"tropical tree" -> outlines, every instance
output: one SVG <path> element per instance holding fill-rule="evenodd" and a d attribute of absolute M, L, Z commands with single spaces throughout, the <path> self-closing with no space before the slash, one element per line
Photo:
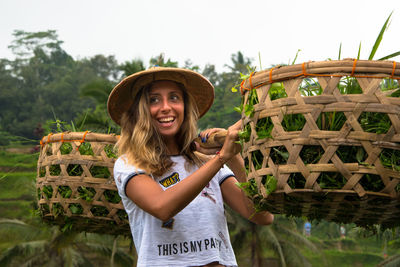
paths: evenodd
<path fill-rule="evenodd" d="M 301 252 L 305 248 L 318 253 L 317 247 L 297 230 L 296 224 L 293 220 L 283 216 L 275 215 L 275 219 L 273 224 L 269 226 L 260 226 L 253 223 L 246 219 L 239 216 L 228 209 L 228 220 L 232 243 L 234 249 L 242 266 L 247 266 L 258 267 L 265 266 L 265 262 L 269 252 L 278 259 L 281 267 L 290 266 L 312 266 L 307 259 Z"/>
<path fill-rule="evenodd" d="M 124 77 L 127 76 L 128 76 L 134 73 L 145 70 L 145 67 L 143 61 L 139 59 L 135 59 L 133 60 L 124 62 L 124 63 L 119 66 L 119 69 L 124 72 L 123 73 Z"/>
<path fill-rule="evenodd" d="M 73 232 L 69 231 L 62 232 L 56 227 L 44 227 L 37 223 L 26 223 L 20 220 L 0 219 L 0 229 L 2 232 L 7 231 L 9 235 L 15 237 L 11 239 L 2 239 L 1 243 L 5 242 L 9 242 L 8 247 L 0 255 L 0 266 L 101 266 L 132 266 L 134 259 L 129 252 L 117 246 L 118 237 L 106 236 Z"/>

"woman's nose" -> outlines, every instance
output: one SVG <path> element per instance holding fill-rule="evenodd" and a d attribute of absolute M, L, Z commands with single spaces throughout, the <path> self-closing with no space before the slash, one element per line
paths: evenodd
<path fill-rule="evenodd" d="M 170 104 L 167 99 L 163 99 L 162 102 L 161 110 L 164 111 L 169 111 L 171 109 Z"/>

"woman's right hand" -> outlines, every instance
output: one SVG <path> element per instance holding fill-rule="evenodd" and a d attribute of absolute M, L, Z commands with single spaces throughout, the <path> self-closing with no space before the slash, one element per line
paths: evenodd
<path fill-rule="evenodd" d="M 230 159 L 241 151 L 241 145 L 236 141 L 239 141 L 239 132 L 241 129 L 242 122 L 240 120 L 228 128 L 228 130 L 223 147 L 220 151 L 219 155 L 223 160 L 225 162 L 229 161 Z"/>

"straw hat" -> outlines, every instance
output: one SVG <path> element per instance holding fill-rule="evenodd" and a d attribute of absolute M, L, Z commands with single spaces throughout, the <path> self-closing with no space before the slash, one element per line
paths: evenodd
<path fill-rule="evenodd" d="M 152 82 L 162 80 L 168 80 L 177 82 L 183 84 L 188 93 L 192 95 L 198 108 L 200 117 L 204 115 L 212 105 L 214 98 L 214 87 L 204 76 L 191 70 L 178 68 L 162 67 L 154 67 L 147 70 L 135 73 L 125 78 L 118 84 L 114 87 L 109 96 L 107 105 L 110 117 L 119 125 L 123 113 L 129 109 L 133 103 L 133 100 L 140 89 Z"/>

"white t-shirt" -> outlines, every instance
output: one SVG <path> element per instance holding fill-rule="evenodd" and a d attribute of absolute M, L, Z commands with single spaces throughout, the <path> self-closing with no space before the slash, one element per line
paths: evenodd
<path fill-rule="evenodd" d="M 220 186 L 224 180 L 235 175 L 226 167 L 222 168 L 194 200 L 168 222 L 164 222 L 144 211 L 128 198 L 125 191 L 128 181 L 139 174 L 144 174 L 144 171 L 126 163 L 128 162 L 121 157 L 116 162 L 114 168 L 114 176 L 118 190 L 129 219 L 130 226 L 138 256 L 138 267 L 160 266 L 164 267 L 169 266 L 199 266 L 215 261 L 227 266 L 237 266 L 235 256 L 231 244 L 224 210 L 224 206 Z M 184 168 L 185 160 L 183 156 L 170 156 L 175 165 L 161 177 L 153 177 L 164 191 L 183 180 L 198 168 L 194 167 L 189 172 Z"/>

